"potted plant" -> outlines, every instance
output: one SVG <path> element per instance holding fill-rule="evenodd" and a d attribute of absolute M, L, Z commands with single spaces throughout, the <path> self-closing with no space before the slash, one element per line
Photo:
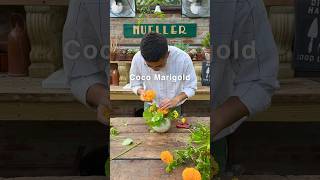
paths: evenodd
<path fill-rule="evenodd" d="M 122 49 L 117 51 L 116 60 L 118 61 L 122 61 L 126 60 L 127 50 L 126 49 Z"/>
<path fill-rule="evenodd" d="M 134 56 L 138 51 L 137 49 L 129 49 L 128 48 L 127 53 L 126 59 L 129 61 L 131 61 L 132 60 Z"/>
<path fill-rule="evenodd" d="M 189 48 L 189 44 L 180 43 L 176 43 L 175 45 L 174 43 L 174 46 L 186 52 L 188 52 Z"/>
<path fill-rule="evenodd" d="M 166 132 L 170 129 L 171 125 L 171 121 L 179 118 L 179 113 L 175 110 L 166 109 L 164 110 L 160 109 L 156 104 L 157 103 L 153 103 L 147 108 L 146 108 L 143 114 L 143 118 L 145 119 L 148 126 L 153 130 L 157 132 L 162 133 Z"/>
<path fill-rule="evenodd" d="M 203 47 L 203 49 L 205 56 L 206 60 L 210 60 L 210 33 L 208 32 L 205 36 L 201 43 Z"/>
<path fill-rule="evenodd" d="M 188 53 L 192 60 L 195 60 L 193 61 L 197 60 L 196 57 L 197 53 L 196 49 L 191 49 Z"/>
<path fill-rule="evenodd" d="M 118 40 L 116 38 L 112 38 L 114 39 L 111 39 L 110 48 L 110 61 L 115 61 L 116 59 L 117 52 L 118 48 Z"/>
<path fill-rule="evenodd" d="M 204 56 L 204 52 L 202 48 L 197 48 L 196 51 L 196 57 L 197 61 L 201 61 L 205 59 Z"/>

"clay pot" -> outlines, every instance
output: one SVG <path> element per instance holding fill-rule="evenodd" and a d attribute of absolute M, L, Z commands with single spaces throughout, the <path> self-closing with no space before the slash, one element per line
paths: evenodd
<path fill-rule="evenodd" d="M 110 61 L 116 61 L 116 57 L 117 53 L 115 52 L 110 52 Z"/>
<path fill-rule="evenodd" d="M 132 61 L 132 60 L 134 56 L 134 54 L 127 54 L 126 59 L 128 61 Z"/>
<path fill-rule="evenodd" d="M 153 130 L 159 133 L 164 133 L 170 130 L 171 126 L 171 120 L 167 118 L 165 118 L 165 122 L 164 122 L 158 127 L 152 127 Z"/>
<path fill-rule="evenodd" d="M 117 68 L 113 70 L 112 69 L 111 77 L 112 81 L 112 85 L 119 86 L 120 75 L 118 69 Z"/>
<path fill-rule="evenodd" d="M 197 61 L 201 61 L 205 59 L 204 57 L 204 53 L 202 52 L 198 52 L 196 55 L 196 57 Z"/>
<path fill-rule="evenodd" d="M 8 72 L 8 55 L 5 53 L 0 53 L 0 72 Z"/>
<path fill-rule="evenodd" d="M 30 50 L 29 40 L 28 39 L 26 27 L 24 19 L 21 14 L 13 14 L 11 17 L 11 23 L 13 28 L 9 34 L 8 37 L 8 75 L 11 76 L 27 76 L 28 72 L 28 68 L 30 64 L 29 56 Z"/>
<path fill-rule="evenodd" d="M 126 59 L 126 54 L 124 54 L 120 52 L 118 54 L 117 52 L 116 59 L 118 61 L 125 61 Z"/>

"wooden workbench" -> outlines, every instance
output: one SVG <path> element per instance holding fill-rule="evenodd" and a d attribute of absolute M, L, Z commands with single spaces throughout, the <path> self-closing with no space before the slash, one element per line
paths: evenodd
<path fill-rule="evenodd" d="M 176 129 L 174 122 L 168 133 L 158 134 L 160 133 L 150 133 L 148 128 L 145 124 L 145 121 L 141 118 L 115 118 L 111 120 L 111 124 L 119 130 L 121 138 L 116 141 L 114 140 L 110 140 L 110 158 L 114 157 L 128 148 L 121 145 L 122 140 L 126 138 L 132 138 L 135 143 L 143 142 L 140 145 L 122 156 L 112 161 L 110 166 L 111 180 L 126 179 L 152 180 L 166 180 L 181 179 L 182 167 L 168 175 L 165 171 L 165 164 L 161 163 L 160 156 L 161 151 L 168 150 L 172 152 L 172 150 L 185 146 L 189 135 L 189 131 L 185 129 Z M 209 125 L 209 117 L 193 117 L 188 119 L 191 125 L 200 122 Z"/>
<path fill-rule="evenodd" d="M 95 113 L 77 102 L 68 89 L 43 89 L 41 86 L 42 79 L 32 78 L 14 78 L 0 75 L 0 120 L 91 120 L 95 119 Z M 298 78 L 294 79 L 281 80 L 281 88 L 275 94 L 272 99 L 272 106 L 268 111 L 258 114 L 252 121 L 284 121 L 288 122 L 292 121 L 296 122 L 305 121 L 320 121 L 319 115 L 320 107 L 320 79 L 314 79 Z M 120 87 L 113 86 L 111 89 L 111 98 L 112 102 L 117 102 L 124 105 L 130 106 L 139 100 L 130 90 L 124 90 Z M 208 103 L 209 99 L 209 87 L 200 87 L 195 97 L 190 101 Z M 37 110 L 37 114 L 34 113 Z"/>

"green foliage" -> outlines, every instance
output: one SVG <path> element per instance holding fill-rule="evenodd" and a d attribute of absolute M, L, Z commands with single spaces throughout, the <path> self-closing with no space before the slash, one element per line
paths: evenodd
<path fill-rule="evenodd" d="M 210 180 L 212 168 L 211 170 L 210 144 L 210 130 L 207 126 L 202 124 L 198 124 L 191 130 L 190 131 L 191 133 L 189 138 L 188 143 L 185 149 L 176 150 L 174 153 L 174 161 L 168 165 L 167 164 L 166 170 L 168 173 L 177 168 L 184 165 L 191 163 L 195 166 L 196 169 L 198 169 L 202 176 L 202 180 Z"/>
<path fill-rule="evenodd" d="M 134 141 L 130 138 L 125 138 L 127 139 L 123 140 L 122 145 L 125 146 L 131 145 L 133 142 Z"/>
<path fill-rule="evenodd" d="M 164 5 L 168 5 L 168 2 L 165 0 L 137 0 L 136 4 L 138 12 L 140 13 L 139 16 L 138 24 L 141 24 L 148 13 L 149 14 L 153 16 L 153 18 L 164 18 L 165 16 L 166 15 L 162 12 L 156 13 L 153 12 L 155 11 L 150 8 L 157 5 L 163 6 Z"/>
<path fill-rule="evenodd" d="M 208 48 L 210 48 L 210 33 L 208 32 L 204 38 L 201 43 L 203 47 Z"/>
<path fill-rule="evenodd" d="M 110 158 L 108 158 L 105 163 L 105 176 L 108 177 L 110 176 Z"/>
<path fill-rule="evenodd" d="M 146 109 L 143 113 L 143 117 L 146 121 L 147 125 L 151 127 L 158 127 L 168 119 L 173 120 L 177 119 L 179 117 L 179 113 L 175 110 L 169 110 L 168 114 L 166 114 L 166 115 L 161 112 L 158 111 L 158 109 L 159 109 L 155 103 L 154 103 Z"/>
<path fill-rule="evenodd" d="M 175 45 L 174 43 L 174 46 L 186 52 L 188 52 L 189 48 L 189 44 L 180 43 L 176 43 Z"/>
<path fill-rule="evenodd" d="M 114 128 L 116 127 L 111 127 L 110 130 L 110 136 L 113 138 L 119 135 L 119 133 L 118 129 Z"/>

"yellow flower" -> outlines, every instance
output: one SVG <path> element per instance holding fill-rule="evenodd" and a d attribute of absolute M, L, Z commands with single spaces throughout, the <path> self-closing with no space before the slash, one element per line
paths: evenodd
<path fill-rule="evenodd" d="M 176 119 L 179 117 L 179 113 L 175 110 L 173 112 L 173 118 Z"/>
<path fill-rule="evenodd" d="M 161 151 L 160 157 L 163 162 L 167 164 L 169 164 L 173 162 L 173 155 L 168 151 L 163 151 L 162 153 Z"/>
<path fill-rule="evenodd" d="M 183 124 L 187 123 L 187 119 L 186 118 L 182 118 L 181 121 Z"/>
<path fill-rule="evenodd" d="M 153 90 L 147 90 L 141 95 L 143 100 L 147 102 L 151 102 L 156 96 L 156 92 Z"/>
<path fill-rule="evenodd" d="M 153 112 L 157 109 L 156 108 L 155 106 L 150 106 L 149 110 L 151 111 L 149 112 Z"/>
<path fill-rule="evenodd" d="M 202 179 L 201 176 L 200 172 L 197 169 L 193 168 L 185 168 L 182 174 L 183 180 L 200 180 Z"/>

